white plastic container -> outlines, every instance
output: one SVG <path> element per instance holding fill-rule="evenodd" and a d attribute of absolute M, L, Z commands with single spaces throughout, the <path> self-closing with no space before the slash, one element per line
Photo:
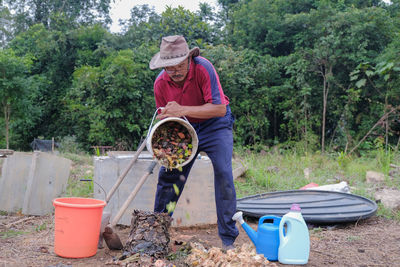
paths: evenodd
<path fill-rule="evenodd" d="M 279 233 L 280 243 L 278 251 L 278 261 L 283 264 L 307 264 L 309 256 L 310 248 L 310 242 L 308 229 L 303 217 L 301 213 L 301 210 L 298 204 L 293 204 L 289 212 L 282 217 L 279 227 Z M 286 226 L 286 233 L 285 230 L 285 224 Z"/>
<path fill-rule="evenodd" d="M 178 168 L 184 166 L 190 162 L 195 156 L 198 148 L 198 137 L 196 132 L 192 125 L 185 119 L 182 119 L 178 117 L 169 117 L 164 119 L 163 119 L 158 122 L 153 126 L 151 128 L 147 137 L 146 143 L 146 147 L 149 152 L 154 156 L 154 153 L 152 147 L 152 138 L 157 128 L 161 126 L 161 125 L 171 121 L 176 122 L 184 126 L 188 131 L 192 138 L 192 153 L 188 159 L 184 162 L 176 166 L 176 168 Z M 165 167 L 169 168 L 168 167 L 158 160 L 159 163 Z"/>
<path fill-rule="evenodd" d="M 347 183 L 346 181 L 342 181 L 342 182 L 334 184 L 322 185 L 323 186 L 312 187 L 306 188 L 309 190 L 315 190 L 332 191 L 347 193 L 350 193 L 350 188 Z"/>

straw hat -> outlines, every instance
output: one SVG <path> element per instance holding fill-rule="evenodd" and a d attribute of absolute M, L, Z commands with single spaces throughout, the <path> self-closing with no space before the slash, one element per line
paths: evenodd
<path fill-rule="evenodd" d="M 160 48 L 160 52 L 153 56 L 149 64 L 150 69 L 154 70 L 154 69 L 177 65 L 190 56 L 198 56 L 200 52 L 199 47 L 194 47 L 193 49 L 189 50 L 188 44 L 183 36 L 174 35 L 172 36 L 163 37 L 161 43 Z"/>

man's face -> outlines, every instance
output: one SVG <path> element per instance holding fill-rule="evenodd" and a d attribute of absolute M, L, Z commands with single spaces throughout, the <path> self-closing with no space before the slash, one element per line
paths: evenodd
<path fill-rule="evenodd" d="M 189 71 L 189 59 L 187 59 L 185 60 L 179 64 L 174 66 L 164 68 L 167 73 L 173 81 L 177 82 L 181 82 L 184 81 Z"/>

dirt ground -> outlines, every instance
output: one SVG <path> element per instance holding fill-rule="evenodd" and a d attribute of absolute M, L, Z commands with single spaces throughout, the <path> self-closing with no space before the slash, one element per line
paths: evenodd
<path fill-rule="evenodd" d="M 400 266 L 400 223 L 374 216 L 367 219 L 352 223 L 338 225 L 318 226 L 309 225 L 311 245 L 308 266 Z M 54 216 L 26 216 L 15 214 L 0 215 L 0 267 L 7 266 L 110 266 L 114 259 L 121 256 L 121 251 L 111 251 L 106 247 L 98 250 L 96 255 L 89 258 L 75 259 L 61 258 L 54 253 Z M 214 247 L 220 247 L 221 243 L 218 237 L 216 225 L 186 228 L 170 228 L 171 239 L 170 252 L 179 251 L 182 243 L 193 241 L 200 243 L 207 249 Z M 238 247 L 252 242 L 240 226 L 240 233 L 235 244 Z M 118 227 L 118 233 L 123 243 L 127 240 L 129 233 L 129 227 Z M 188 266 L 183 263 L 185 256 L 172 261 L 165 260 L 164 263 L 171 263 L 177 266 Z M 244 218 L 253 229 L 257 230 L 257 221 L 251 218 Z M 270 266 L 290 266 L 275 262 Z"/>

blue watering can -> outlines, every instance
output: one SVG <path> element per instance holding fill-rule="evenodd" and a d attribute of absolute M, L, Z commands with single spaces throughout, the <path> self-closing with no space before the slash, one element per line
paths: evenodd
<path fill-rule="evenodd" d="M 262 254 L 270 261 L 278 261 L 279 236 L 279 227 L 281 218 L 273 215 L 268 215 L 264 216 L 259 219 L 258 228 L 257 232 L 252 229 L 243 219 L 243 214 L 240 210 L 239 212 L 235 213 L 232 219 L 239 222 L 255 246 L 257 254 Z M 264 222 L 267 220 L 272 220 L 272 223 Z"/>

